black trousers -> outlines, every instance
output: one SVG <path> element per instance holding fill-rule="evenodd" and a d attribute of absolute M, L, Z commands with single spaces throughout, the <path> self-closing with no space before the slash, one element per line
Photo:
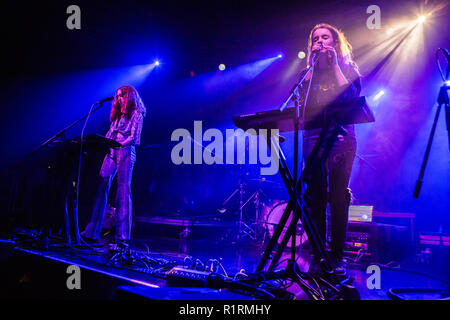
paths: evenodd
<path fill-rule="evenodd" d="M 330 224 L 331 239 L 330 246 L 332 259 L 337 260 L 342 259 L 346 236 L 348 220 L 348 211 L 351 199 L 351 194 L 348 187 L 354 159 L 356 152 L 356 138 L 353 136 L 339 136 L 332 148 L 328 157 L 323 163 L 316 163 L 312 172 L 310 181 L 307 181 L 307 188 L 305 194 L 305 201 L 310 211 L 311 217 L 319 232 L 321 240 L 325 245 L 326 241 L 327 222 L 326 215 L 327 204 L 329 203 L 330 207 Z M 305 138 L 303 142 L 304 161 L 306 161 L 310 155 L 317 139 L 315 138 Z M 319 256 L 317 250 L 313 244 L 313 252 L 315 257 Z M 323 146 L 319 153 L 323 153 Z"/>

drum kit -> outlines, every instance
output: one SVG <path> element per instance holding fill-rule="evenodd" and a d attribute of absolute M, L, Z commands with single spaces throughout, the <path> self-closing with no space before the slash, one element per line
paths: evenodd
<path fill-rule="evenodd" d="M 218 212 L 222 214 L 229 212 L 227 208 L 232 200 L 238 195 L 239 207 L 231 212 L 235 219 L 239 216 L 237 223 L 237 229 L 233 236 L 236 241 L 250 240 L 264 246 L 265 241 L 271 238 L 286 208 L 288 201 L 284 199 L 282 194 L 280 194 L 283 189 L 281 183 L 262 177 L 250 178 L 248 172 L 240 177 L 236 188 L 223 203 Z M 300 221 L 297 223 L 296 236 L 296 246 L 298 247 L 305 243 L 308 239 Z M 291 217 L 284 228 L 279 243 L 284 236 L 290 223 Z M 291 248 L 291 241 L 289 241 L 287 247 Z"/>
<path fill-rule="evenodd" d="M 263 223 L 265 230 L 267 230 L 269 236 L 272 237 L 275 229 L 279 222 L 286 208 L 288 201 L 284 200 L 272 200 L 265 204 L 264 203 L 262 213 L 263 219 Z M 300 221 L 299 221 L 297 225 L 296 232 L 296 243 L 298 247 L 305 243 L 308 239 Z M 281 244 L 281 240 L 284 236 L 286 232 L 291 221 L 291 217 L 289 217 L 287 222 L 283 229 L 283 230 L 277 244 Z M 291 243 L 290 238 L 286 246 L 287 248 L 291 248 Z"/>

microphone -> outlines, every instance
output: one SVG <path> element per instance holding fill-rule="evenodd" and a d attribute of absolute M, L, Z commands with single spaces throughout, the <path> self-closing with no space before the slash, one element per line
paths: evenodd
<path fill-rule="evenodd" d="M 103 104 L 105 102 L 114 100 L 114 96 L 110 96 L 112 97 L 108 97 L 99 101 L 95 102 L 95 104 Z"/>
<path fill-rule="evenodd" d="M 313 51 L 313 59 L 315 59 L 323 48 L 323 44 L 321 42 L 320 47 L 320 48 Z"/>

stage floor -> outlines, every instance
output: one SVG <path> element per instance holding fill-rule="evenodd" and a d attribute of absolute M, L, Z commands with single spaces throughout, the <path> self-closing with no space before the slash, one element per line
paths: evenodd
<path fill-rule="evenodd" d="M 12 289 L 7 294 L 8 298 L 21 298 L 23 294 L 28 298 L 34 298 L 35 292 L 44 292 L 44 288 L 34 288 L 32 292 L 18 288 L 12 278 L 19 277 L 19 283 L 26 283 L 26 275 L 33 272 L 33 268 L 37 268 L 41 271 L 33 273 L 49 277 L 50 273 L 58 272 L 47 266 L 56 263 L 66 265 L 77 265 L 88 274 L 87 278 L 93 283 L 103 283 L 101 286 L 107 294 L 103 294 L 101 289 L 95 285 L 95 294 L 87 293 L 76 298 L 87 299 L 117 299 L 117 293 L 113 293 L 115 287 L 128 292 L 128 297 L 145 297 L 158 300 L 241 300 L 253 299 L 248 295 L 237 294 L 230 292 L 226 293 L 211 289 L 168 287 L 164 276 L 167 266 L 184 265 L 192 265 L 196 260 L 198 264 L 206 264 L 209 259 L 220 260 L 225 272 L 232 276 L 239 272 L 250 273 L 255 271 L 264 249 L 263 244 L 250 240 L 226 243 L 208 240 L 185 240 L 156 238 L 134 239 L 131 244 L 132 251 L 139 257 L 148 257 L 144 262 L 135 261 L 132 265 L 107 263 L 112 255 L 105 246 L 93 248 L 85 247 L 68 247 L 60 244 L 51 246 L 46 250 L 27 246 L 14 247 L 10 242 L 10 257 L 15 255 L 15 259 L 2 258 L 3 275 L 10 273 L 9 285 Z M 392 268 L 381 265 L 380 289 L 368 289 L 367 281 L 370 275 L 366 272 L 367 264 L 357 265 L 353 264 L 346 269 L 353 281 L 353 285 L 358 289 L 362 300 L 389 300 L 388 289 L 408 288 L 439 289 L 445 288 L 445 284 L 437 274 L 433 274 L 419 265 L 401 265 L 401 268 Z M 308 271 L 310 260 L 310 252 L 306 246 L 298 251 L 297 263 L 302 272 Z M 425 294 L 408 294 L 407 299 L 441 299 L 438 293 L 429 292 Z M 287 289 L 295 295 L 297 300 L 306 300 L 306 295 L 295 283 Z M 291 253 L 288 248 L 283 254 L 277 269 L 283 268 Z M 35 286 L 45 285 L 46 281 L 37 281 Z M 39 298 L 53 298 L 52 292 Z M 60 277 L 60 283 L 68 277 L 67 273 Z M 85 292 L 94 285 L 84 285 Z M 161 267 L 158 272 L 158 263 Z"/>

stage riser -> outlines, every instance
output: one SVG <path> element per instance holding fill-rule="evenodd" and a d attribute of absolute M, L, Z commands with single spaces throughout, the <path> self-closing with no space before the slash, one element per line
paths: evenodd
<path fill-rule="evenodd" d="M 167 238 L 195 240 L 204 239 L 220 241 L 232 238 L 234 232 L 238 232 L 237 225 L 236 228 L 224 227 L 190 226 L 187 227 L 175 225 L 154 223 L 140 222 L 136 222 L 133 230 L 135 238 L 140 238 L 163 237 Z M 184 234 L 183 234 L 186 228 L 190 231 Z"/>
<path fill-rule="evenodd" d="M 58 299 L 69 300 L 116 299 L 117 287 L 125 285 L 133 285 L 132 282 L 80 267 L 80 273 L 81 289 L 75 289 L 69 290 L 67 287 L 67 278 L 72 275 L 67 273 L 67 267 L 72 264 L 54 260 L 38 255 L 28 253 L 23 251 L 15 250 L 12 256 L 6 261 L 2 263 L 0 279 L 0 298 L 19 299 L 27 298 L 30 299 Z"/>

